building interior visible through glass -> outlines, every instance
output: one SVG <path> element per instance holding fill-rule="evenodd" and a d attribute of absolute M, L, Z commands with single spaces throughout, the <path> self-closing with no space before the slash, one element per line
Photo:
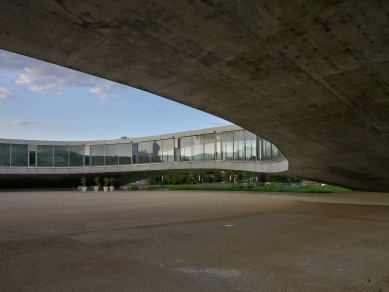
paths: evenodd
<path fill-rule="evenodd" d="M 114 144 L 82 145 L 43 145 L 0 143 L 0 166 L 11 167 L 71 167 L 94 166 L 139 164 L 181 161 L 222 160 L 254 161 L 269 160 L 278 160 L 284 157 L 276 146 L 246 130 L 237 130 L 218 133 L 212 133 L 159 140 L 144 141 L 136 143 L 132 143 L 125 140 L 119 140 Z"/>

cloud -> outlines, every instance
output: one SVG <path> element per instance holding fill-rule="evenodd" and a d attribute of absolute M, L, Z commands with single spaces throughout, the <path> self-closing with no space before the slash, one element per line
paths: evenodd
<path fill-rule="evenodd" d="M 211 125 L 216 126 L 222 126 L 229 125 L 233 125 L 232 123 L 228 122 L 210 122 Z"/>
<path fill-rule="evenodd" d="M 25 86 L 30 90 L 35 92 L 44 93 L 62 94 L 73 88 L 86 88 L 91 92 L 97 94 L 101 99 L 106 100 L 117 97 L 123 96 L 128 91 L 133 89 L 127 86 L 107 80 L 49 63 L 24 56 L 0 50 L 0 68 L 12 72 L 16 78 L 15 82 L 19 85 Z"/>
<path fill-rule="evenodd" d="M 6 88 L 2 87 L 0 87 L 0 99 L 10 99 L 11 97 L 11 91 Z"/>
<path fill-rule="evenodd" d="M 39 124 L 39 122 L 33 121 L 26 121 L 14 120 L 16 121 L 12 121 L 11 124 L 11 125 L 16 126 L 22 126 L 35 124 Z"/>

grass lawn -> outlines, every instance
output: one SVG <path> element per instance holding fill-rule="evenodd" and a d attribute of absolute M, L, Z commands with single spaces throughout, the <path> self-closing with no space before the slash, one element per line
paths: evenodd
<path fill-rule="evenodd" d="M 206 190 L 229 191 L 256 191 L 279 192 L 288 192 L 311 193 L 329 193 L 346 192 L 350 190 L 344 188 L 333 186 L 328 185 L 324 186 L 305 186 L 298 184 L 291 186 L 290 184 L 282 185 L 273 185 L 269 186 L 259 185 L 218 184 L 199 184 L 201 185 L 194 184 L 192 185 L 188 184 L 183 185 L 164 185 L 163 187 L 160 185 L 150 185 L 150 189 L 159 189 L 182 190 Z"/>

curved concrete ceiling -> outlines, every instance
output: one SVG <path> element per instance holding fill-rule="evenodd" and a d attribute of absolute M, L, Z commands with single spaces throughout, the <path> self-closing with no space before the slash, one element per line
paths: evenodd
<path fill-rule="evenodd" d="M 290 166 L 289 174 L 314 179 L 363 190 L 387 191 L 389 187 L 389 24 L 388 19 L 389 1 L 308 1 L 252 1 L 248 0 L 238 1 L 207 0 L 197 1 L 79 1 L 15 1 L 7 0 L 0 3 L 0 48 L 57 64 L 142 89 L 226 119 L 276 144 L 289 160 Z"/>

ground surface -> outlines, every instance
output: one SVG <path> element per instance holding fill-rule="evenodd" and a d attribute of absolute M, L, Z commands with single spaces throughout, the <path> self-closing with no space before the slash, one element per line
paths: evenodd
<path fill-rule="evenodd" d="M 344 193 L 340 194 L 262 194 L 254 192 L 224 192 L 168 191 L 96 193 L 40 192 L 0 192 L 0 291 L 389 291 L 389 194 Z M 310 197 L 315 200 L 343 203 L 306 202 Z"/>

